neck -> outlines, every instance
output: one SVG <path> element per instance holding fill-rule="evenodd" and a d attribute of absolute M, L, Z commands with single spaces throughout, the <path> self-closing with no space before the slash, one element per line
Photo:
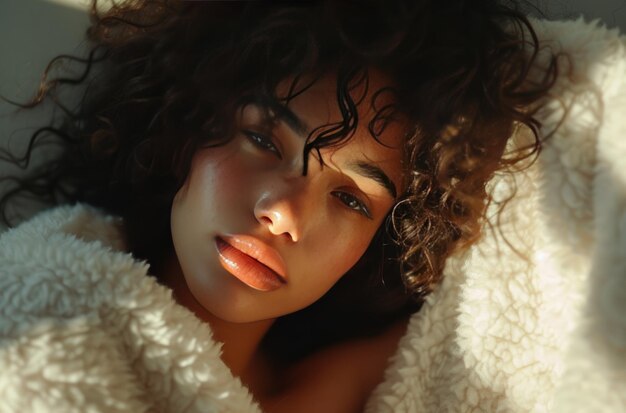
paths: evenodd
<path fill-rule="evenodd" d="M 247 376 L 253 376 L 253 370 L 259 361 L 258 348 L 262 339 L 273 323 L 274 319 L 270 319 L 251 322 L 237 323 L 223 320 L 215 316 L 204 308 L 194 297 L 188 287 L 177 260 L 175 256 L 155 272 L 159 275 L 159 281 L 172 289 L 174 298 L 178 303 L 191 311 L 200 319 L 210 325 L 215 340 L 222 343 L 222 350 L 221 359 L 229 368 L 233 375 L 240 377 L 245 382 Z"/>

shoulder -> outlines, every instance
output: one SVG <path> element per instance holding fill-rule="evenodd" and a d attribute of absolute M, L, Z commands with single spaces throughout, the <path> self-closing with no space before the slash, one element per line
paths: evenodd
<path fill-rule="evenodd" d="M 323 411 L 327 413 L 342 412 L 361 412 L 372 391 L 382 380 L 390 357 L 394 354 L 399 340 L 405 332 L 408 319 L 404 319 L 391 326 L 380 335 L 341 343 L 323 350 L 313 355 L 289 369 L 284 376 L 285 385 L 280 392 L 263 404 L 264 409 L 269 413 L 296 411 L 302 413 Z"/>

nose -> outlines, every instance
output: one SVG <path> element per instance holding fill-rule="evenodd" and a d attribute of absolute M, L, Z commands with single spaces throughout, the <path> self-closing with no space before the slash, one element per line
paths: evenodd
<path fill-rule="evenodd" d="M 302 236 L 305 223 L 304 210 L 304 204 L 305 190 L 296 183 L 291 183 L 268 189 L 262 192 L 257 201 L 254 208 L 254 214 L 258 222 L 267 228 L 274 235 L 287 237 L 290 241 L 295 242 L 299 241 Z"/>

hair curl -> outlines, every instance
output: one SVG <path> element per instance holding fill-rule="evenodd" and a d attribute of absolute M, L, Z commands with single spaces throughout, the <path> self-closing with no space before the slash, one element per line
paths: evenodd
<path fill-rule="evenodd" d="M 323 1 L 315 2 L 195 2 L 145 0 L 116 3 L 102 13 L 94 2 L 91 9 L 92 24 L 87 33 L 92 46 L 88 59 L 61 57 L 84 65 L 84 73 L 76 78 L 49 78 L 49 68 L 36 96 L 21 107 L 35 107 L 48 98 L 64 109 L 63 123 L 42 128 L 32 136 L 22 162 L 27 162 L 44 136 L 54 135 L 63 146 L 63 155 L 29 174 L 0 200 L 3 216 L 8 201 L 19 193 L 31 193 L 51 203 L 83 201 L 124 217 L 129 245 L 134 254 L 154 264 L 171 247 L 169 213 L 172 199 L 187 177 L 194 152 L 201 147 L 220 144 L 231 135 L 235 113 L 244 98 L 255 95 L 276 97 L 285 102 L 307 88 L 294 89 L 286 96 L 275 96 L 277 83 L 289 78 L 320 77 L 329 72 L 337 74 L 337 100 L 344 119 L 337 124 L 327 125 L 309 136 L 303 156 L 308 161 L 308 152 L 348 140 L 359 121 L 351 88 L 368 80 L 368 69 L 378 69 L 392 80 L 395 105 L 378 109 L 369 129 L 375 139 L 387 120 L 400 112 L 412 127 L 406 138 L 405 185 L 397 203 L 360 262 L 319 302 L 283 322 L 291 336 L 307 316 L 329 337 L 338 338 L 348 322 L 356 329 L 387 321 L 419 307 L 420 300 L 440 281 L 445 260 L 451 253 L 478 240 L 489 196 L 485 186 L 494 173 L 537 153 L 541 147 L 535 110 L 557 77 L 557 57 L 553 57 L 540 80 L 529 76 L 540 47 L 532 26 L 516 5 L 490 0 L 411 0 L 348 2 Z M 515 125 L 524 124 L 536 134 L 532 150 L 505 159 L 502 153 Z M 66 109 L 56 97 L 59 85 L 86 84 L 83 100 L 76 110 Z M 320 335 L 310 323 L 299 332 L 303 346 L 315 346 Z M 325 317 L 333 311 L 334 329 Z M 337 316 L 338 302 L 345 311 Z"/>

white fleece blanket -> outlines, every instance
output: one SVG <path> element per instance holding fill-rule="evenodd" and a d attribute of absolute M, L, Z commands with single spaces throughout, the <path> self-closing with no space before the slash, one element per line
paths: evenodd
<path fill-rule="evenodd" d="M 554 89 L 553 107 L 564 104 L 570 107 L 566 121 L 547 145 L 538 162 L 516 177 L 517 194 L 504 210 L 498 232 L 489 232 L 474 248 L 447 263 L 445 280 L 411 322 L 388 369 L 385 381 L 374 391 L 366 412 L 626 412 L 626 120 L 626 41 L 616 33 L 580 21 L 565 23 L 536 23 L 540 37 L 556 50 L 566 50 L 574 62 L 573 71 L 561 77 Z M 147 266 L 124 253 L 117 220 L 84 205 L 50 210 L 0 236 L 0 412 L 260 412 L 249 393 L 219 359 L 219 345 L 212 340 L 210 329 L 172 299 L 170 291 L 146 275 Z M 510 192 L 511 180 L 501 177 L 493 181 L 494 190 L 502 199 Z M 558 113 L 545 118 L 547 130 L 554 126 Z M 512 144 L 527 138 L 519 133 Z M 519 253 L 508 247 L 503 235 Z"/>
<path fill-rule="evenodd" d="M 125 252 L 117 220 L 84 205 L 57 208 L 39 215 L 0 237 L 0 412 L 61 412 L 65 413 L 104 412 L 259 412 L 250 394 L 219 359 L 220 346 L 212 340 L 210 329 L 185 308 L 175 303 L 169 289 L 158 284 L 154 278 L 147 276 L 148 266 Z"/>
<path fill-rule="evenodd" d="M 564 123 L 548 142 L 537 163 L 524 172 L 515 176 L 517 191 L 513 200 L 506 206 L 496 231 L 489 232 L 472 250 L 447 262 L 444 282 L 418 314 L 413 317 L 385 378 L 369 402 L 367 412 L 510 412 L 609 413 L 626 412 L 626 37 L 581 20 L 573 22 L 533 22 L 540 38 L 553 52 L 564 51 L 571 56 L 572 72 L 564 70 L 552 92 L 554 97 L 544 113 L 544 131 L 552 131 L 563 114 L 552 110 L 569 107 Z M 511 177 L 499 177 L 492 184 L 499 199 L 511 194 Z M 508 247 L 505 238 L 520 254 Z M 515 140 L 525 141 L 520 133 Z"/>

